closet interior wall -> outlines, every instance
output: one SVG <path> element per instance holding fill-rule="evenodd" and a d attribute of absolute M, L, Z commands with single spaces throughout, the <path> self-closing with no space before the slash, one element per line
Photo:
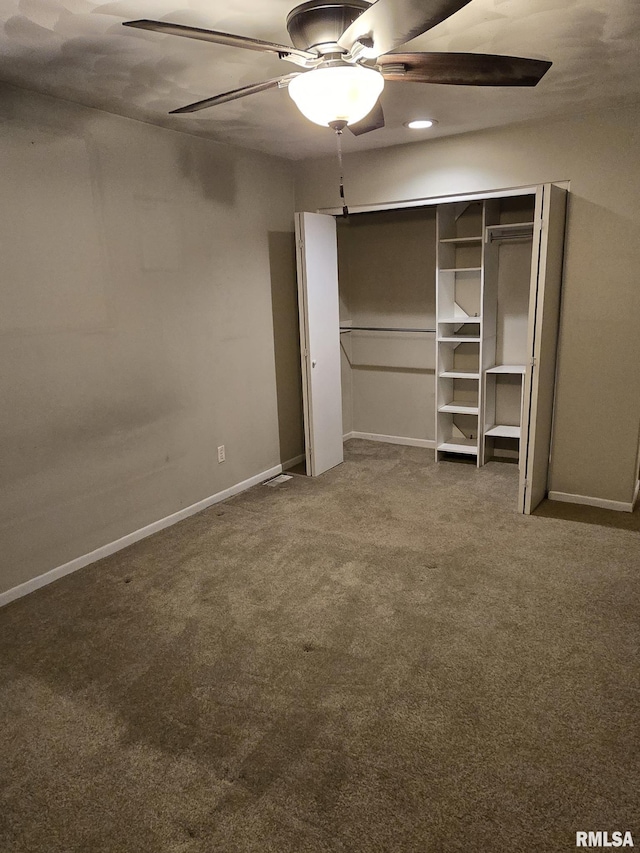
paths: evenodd
<path fill-rule="evenodd" d="M 351 215 L 337 220 L 340 306 L 343 412 L 343 431 L 346 436 L 353 434 L 384 439 L 398 439 L 424 446 L 433 446 L 435 399 L 435 334 L 431 332 L 407 332 L 406 329 L 435 329 L 436 211 L 434 207 Z M 350 327 L 380 327 L 404 331 L 343 330 Z"/>

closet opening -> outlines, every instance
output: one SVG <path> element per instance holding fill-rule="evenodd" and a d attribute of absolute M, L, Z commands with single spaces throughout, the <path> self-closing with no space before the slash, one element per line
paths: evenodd
<path fill-rule="evenodd" d="M 355 214 L 337 220 L 338 271 L 343 435 L 345 439 L 357 438 L 435 448 L 435 409 L 436 209 L 427 207 Z"/>
<path fill-rule="evenodd" d="M 342 442 L 350 437 L 434 449 L 436 462 L 472 463 L 480 468 L 492 460 L 519 465 L 517 505 L 520 512 L 530 513 L 546 494 L 550 450 L 566 200 L 566 190 L 552 184 L 516 190 L 436 199 L 396 208 L 353 212 L 345 219 L 328 214 L 296 213 L 307 472 L 312 477 L 342 462 Z"/>

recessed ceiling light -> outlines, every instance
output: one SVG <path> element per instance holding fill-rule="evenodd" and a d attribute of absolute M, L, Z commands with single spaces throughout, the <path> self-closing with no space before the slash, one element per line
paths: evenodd
<path fill-rule="evenodd" d="M 437 124 L 437 121 L 432 119 L 420 119 L 409 121 L 404 123 L 404 126 L 410 129 L 427 129 Z"/>

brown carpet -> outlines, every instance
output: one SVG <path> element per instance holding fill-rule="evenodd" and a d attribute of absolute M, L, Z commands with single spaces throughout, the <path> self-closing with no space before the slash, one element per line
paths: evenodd
<path fill-rule="evenodd" d="M 515 513 L 516 467 L 494 463 L 481 470 L 451 462 L 434 465 L 431 451 L 351 441 L 345 463 L 317 480 L 296 477 L 275 488 L 259 486 L 0 610 L 0 850 L 4 853 L 369 853 L 558 853 L 575 849 L 576 831 L 630 830 L 640 845 L 638 720 L 640 533 L 604 525 Z"/>

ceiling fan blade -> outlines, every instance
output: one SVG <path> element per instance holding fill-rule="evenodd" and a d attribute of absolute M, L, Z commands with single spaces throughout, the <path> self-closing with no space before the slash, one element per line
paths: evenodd
<path fill-rule="evenodd" d="M 298 75 L 294 73 L 283 76 L 258 83 L 252 84 L 211 97 L 171 111 L 169 114 L 182 114 L 196 112 L 220 104 L 235 100 L 257 93 L 271 89 L 283 87 L 292 79 Z"/>
<path fill-rule="evenodd" d="M 452 15 L 467 4 L 471 0 L 377 0 L 356 19 L 344 32 L 338 40 L 338 44 L 349 51 L 357 41 L 366 36 L 370 39 L 375 57 L 384 54 L 432 28 Z"/>
<path fill-rule="evenodd" d="M 424 53 L 390 54 L 379 57 L 377 61 L 385 80 L 391 80 L 440 84 L 478 86 L 535 86 L 549 69 L 553 63 L 542 60 L 496 55 L 461 53 L 435 53 Z"/>
<path fill-rule="evenodd" d="M 357 136 L 384 127 L 385 123 L 382 107 L 378 100 L 375 106 L 365 118 L 356 123 L 347 126 L 348 130 L 353 134 Z"/>
<path fill-rule="evenodd" d="M 305 59 L 317 59 L 316 54 L 293 47 L 232 34 L 165 22 L 142 19 L 123 23 L 123 26 L 142 29 L 165 34 L 170 34 L 215 43 L 258 51 L 275 53 L 279 55 L 285 55 L 292 54 Z"/>

